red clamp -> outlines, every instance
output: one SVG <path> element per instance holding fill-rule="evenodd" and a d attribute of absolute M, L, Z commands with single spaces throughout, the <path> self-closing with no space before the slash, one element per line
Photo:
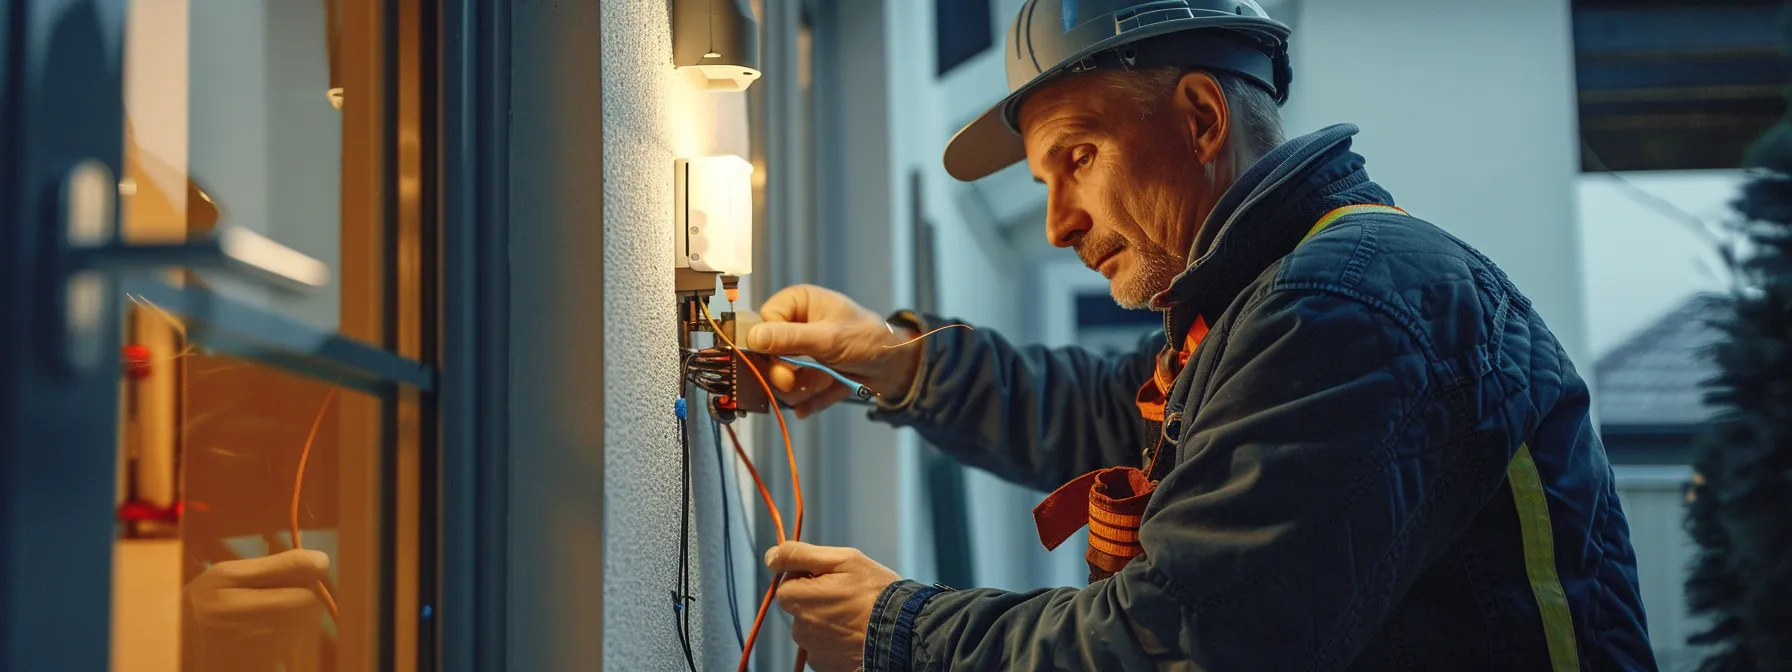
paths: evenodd
<path fill-rule="evenodd" d="M 148 377 L 152 371 L 151 350 L 146 346 L 138 344 L 131 344 L 122 347 L 122 358 L 125 376 L 133 380 L 140 380 Z"/>

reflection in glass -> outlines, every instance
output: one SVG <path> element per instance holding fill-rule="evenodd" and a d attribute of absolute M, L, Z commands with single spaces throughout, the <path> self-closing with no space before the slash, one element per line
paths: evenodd
<path fill-rule="evenodd" d="M 121 393 L 126 400 L 121 431 L 120 539 L 116 583 L 114 670 L 136 672 L 279 670 L 296 672 L 350 669 L 336 650 L 343 609 L 370 609 L 378 601 L 359 594 L 339 606 L 342 563 L 372 564 L 372 554 L 346 555 L 341 534 L 345 523 L 373 526 L 371 508 L 348 506 L 357 478 L 343 464 L 344 448 L 362 455 L 374 450 L 375 433 L 349 411 L 377 407 L 378 399 L 185 343 L 180 323 L 153 304 L 131 296 L 126 323 L 129 336 L 121 367 Z M 374 623 L 374 615 L 362 613 L 355 623 Z"/>
<path fill-rule="evenodd" d="M 124 348 L 119 354 L 118 541 L 115 547 L 112 669 L 116 672 L 361 670 L 414 667 L 416 624 L 393 614 L 417 612 L 417 560 L 414 505 L 384 512 L 389 491 L 415 499 L 416 468 L 390 458 L 415 432 L 415 395 L 378 398 L 257 362 L 282 361 L 235 343 L 227 355 L 190 342 L 179 318 L 139 296 L 125 296 Z M 129 244 L 177 242 L 225 230 L 253 232 L 331 268 L 328 285 L 313 292 L 280 292 L 218 270 L 168 269 L 155 280 L 222 296 L 303 323 L 362 342 L 382 339 L 388 320 L 399 314 L 400 344 L 382 346 L 415 359 L 420 339 L 401 317 L 421 313 L 416 264 L 427 251 L 402 245 L 420 224 L 388 237 L 387 199 L 405 200 L 382 190 L 387 138 L 380 103 L 394 89 L 385 81 L 384 8 L 335 0 L 131 0 L 127 5 L 123 45 L 124 157 L 118 186 L 120 237 Z M 386 280 L 393 258 L 411 260 L 395 281 Z M 388 571 L 389 556 L 412 561 Z"/>
<path fill-rule="evenodd" d="M 124 60 L 125 172 L 120 177 L 121 231 L 130 242 L 171 242 L 221 226 L 253 232 L 336 269 L 357 250 L 344 249 L 343 205 L 344 167 L 344 112 L 333 105 L 328 90 L 339 85 L 338 13 L 332 1 L 276 2 L 269 0 L 133 0 L 128 6 Z M 330 332 L 341 328 L 343 285 L 333 279 L 323 291 L 292 295 L 237 281 L 227 273 L 199 272 L 216 291 L 293 316 Z"/>
<path fill-rule="evenodd" d="M 188 449 L 182 468 L 186 508 L 181 519 L 182 579 L 187 613 L 183 621 L 183 670 L 333 670 L 336 619 L 333 595 L 338 522 L 343 514 L 338 493 L 338 459 L 343 436 L 335 388 L 228 357 L 194 352 L 186 358 L 186 394 L 191 410 L 181 428 Z"/>

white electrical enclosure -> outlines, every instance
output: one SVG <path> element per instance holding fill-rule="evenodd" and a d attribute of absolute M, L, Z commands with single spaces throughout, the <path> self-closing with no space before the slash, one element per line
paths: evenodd
<path fill-rule="evenodd" d="M 752 270 L 752 165 L 738 155 L 675 159 L 675 227 L 674 231 L 676 267 L 732 275 L 749 275 Z"/>

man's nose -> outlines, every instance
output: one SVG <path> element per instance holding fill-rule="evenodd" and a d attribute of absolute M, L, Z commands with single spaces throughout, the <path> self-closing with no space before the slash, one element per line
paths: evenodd
<path fill-rule="evenodd" d="M 1047 201 L 1046 222 L 1046 231 L 1049 243 L 1060 248 L 1072 247 L 1084 237 L 1092 226 L 1092 220 L 1087 211 L 1079 207 L 1058 189 L 1052 189 Z"/>

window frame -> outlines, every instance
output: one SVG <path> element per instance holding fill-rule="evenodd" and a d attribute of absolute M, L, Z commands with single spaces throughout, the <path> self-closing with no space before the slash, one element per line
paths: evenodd
<path fill-rule="evenodd" d="M 942 10 L 949 8 L 961 10 L 972 9 L 965 0 L 933 0 L 933 27 L 935 66 L 935 78 L 944 78 L 962 65 L 995 47 L 1003 39 L 996 34 L 995 8 L 991 0 L 972 0 L 983 9 L 980 22 L 976 17 L 962 17 L 956 20 Z M 963 38 L 962 42 L 947 42 L 947 35 Z M 980 31 L 983 38 L 980 42 L 971 42 Z"/>
<path fill-rule="evenodd" d="M 1693 0 L 1574 0 L 1570 9 L 1576 88 L 1576 117 L 1580 138 L 1579 166 L 1582 173 L 1734 169 L 1742 163 L 1752 142 L 1786 113 L 1782 84 L 1792 68 L 1781 52 L 1778 3 L 1755 0 L 1700 2 Z"/>
<path fill-rule="evenodd" d="M 424 653 L 435 658 L 434 669 L 453 672 L 507 668 L 509 448 L 509 278 L 507 273 L 509 214 L 510 0 L 440 0 L 439 137 L 441 249 L 441 321 L 442 405 L 437 537 L 439 553 L 434 643 Z"/>
<path fill-rule="evenodd" d="M 457 490 L 458 478 L 439 478 L 436 468 L 476 444 L 437 424 L 444 339 L 478 351 L 478 333 L 442 315 L 445 282 L 482 265 L 442 264 L 441 247 L 466 248 L 471 219 L 451 231 L 437 218 L 437 133 L 438 19 L 436 0 L 391 0 L 347 5 L 339 38 L 342 85 L 350 94 L 343 108 L 342 218 L 343 234 L 343 307 L 340 332 L 330 332 L 271 308 L 194 287 L 175 287 L 142 271 L 205 253 L 197 246 L 158 258 L 116 241 L 118 204 L 105 215 L 112 231 L 95 245 L 65 243 L 70 205 L 59 192 L 71 169 L 84 161 L 123 176 L 123 4 L 83 0 L 25 0 L 0 13 L 0 92 L 0 190 L 18 226 L 5 228 L 13 272 L 0 274 L 0 299 L 16 314 L 58 315 L 67 308 L 63 290 L 70 278 L 83 273 L 104 283 L 94 328 L 80 333 L 65 331 L 61 320 L 44 319 L 0 337 L 24 361 L 0 382 L 0 441 L 13 446 L 57 445 L 57 450 L 0 450 L 0 487 L 8 501 L 0 530 L 9 552 L 0 553 L 0 669 L 105 669 L 110 657 L 117 423 L 93 418 L 117 418 L 118 372 L 109 355 L 85 364 L 62 356 L 73 338 L 90 339 L 94 353 L 117 353 L 127 291 L 187 321 L 189 342 L 286 372 L 377 395 L 363 404 L 344 400 L 341 416 L 344 434 L 364 433 L 377 450 L 342 456 L 342 505 L 366 507 L 376 515 L 343 525 L 341 554 L 369 554 L 380 562 L 338 561 L 342 595 L 372 603 L 343 614 L 379 614 L 379 623 L 340 624 L 337 649 L 351 667 L 433 669 L 438 579 L 447 556 L 437 553 L 439 496 Z M 462 410 L 476 409 L 484 395 L 466 389 L 451 397 Z"/>

